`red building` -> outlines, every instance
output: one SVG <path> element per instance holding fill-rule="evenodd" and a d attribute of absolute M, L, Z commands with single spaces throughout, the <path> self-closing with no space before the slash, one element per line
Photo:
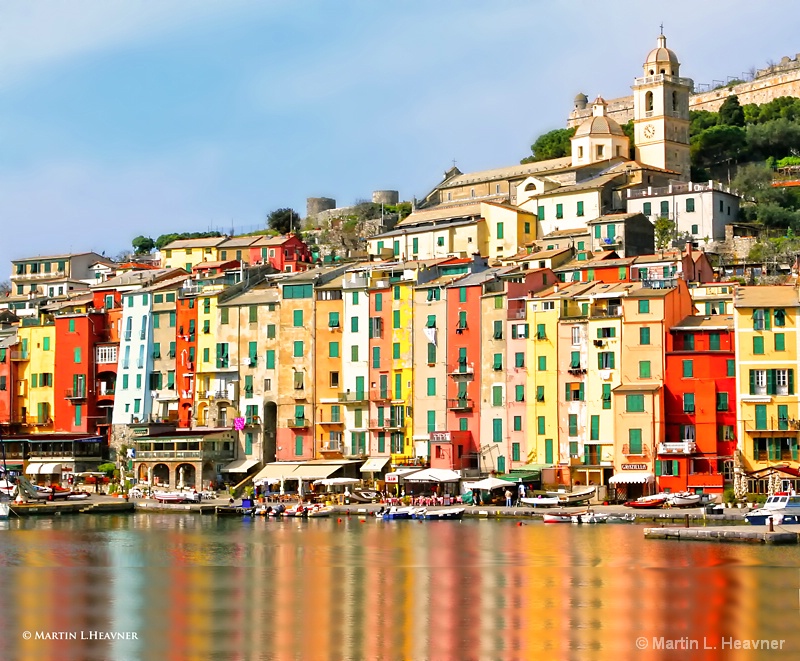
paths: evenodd
<path fill-rule="evenodd" d="M 598 281 L 608 283 L 627 282 L 631 281 L 631 268 L 635 261 L 634 257 L 620 258 L 615 251 L 608 251 L 597 253 L 587 261 L 580 260 L 581 255 L 589 255 L 589 253 L 578 253 L 578 258 L 566 265 L 557 269 L 556 272 L 562 282 L 585 282 Z"/>
<path fill-rule="evenodd" d="M 480 449 L 481 385 L 481 297 L 483 293 L 483 283 L 495 277 L 495 271 L 483 271 L 465 276 L 447 287 L 447 326 L 449 333 L 447 340 L 446 359 L 447 384 L 446 389 L 447 431 L 470 431 L 460 455 L 457 451 L 453 453 L 451 469 L 477 468 Z M 501 432 L 502 436 L 502 419 L 498 418 Z"/>
<path fill-rule="evenodd" d="M 251 264 L 269 264 L 281 272 L 296 272 L 308 269 L 312 263 L 311 253 L 307 245 L 293 233 L 282 236 L 265 236 L 260 238 L 249 247 Z"/>
<path fill-rule="evenodd" d="M 97 433 L 109 437 L 115 395 L 117 376 L 117 365 L 119 345 L 119 330 L 122 313 L 121 295 L 119 291 L 110 288 L 93 291 L 93 307 L 98 310 L 102 310 L 105 316 L 104 329 L 99 334 L 94 348 L 95 370 L 95 393 L 97 401 Z"/>
<path fill-rule="evenodd" d="M 12 397 L 15 368 L 15 362 L 11 360 L 12 347 L 16 345 L 17 339 L 15 326 L 18 322 L 17 317 L 9 311 L 4 310 L 0 312 L 0 433 L 7 429 L 11 422 L 12 412 Z"/>
<path fill-rule="evenodd" d="M 57 367 L 54 376 L 54 432 L 63 432 L 95 434 L 101 420 L 98 407 L 97 345 L 106 338 L 106 317 L 102 309 L 90 308 L 89 312 L 54 315 L 55 331 L 55 363 Z"/>
<path fill-rule="evenodd" d="M 210 310 L 210 298 L 198 298 L 194 290 L 179 289 L 177 300 L 177 327 L 187 329 L 187 334 L 177 334 L 175 338 L 175 379 L 177 394 L 179 399 L 178 410 L 178 426 L 187 428 L 192 426 L 193 406 L 194 401 L 198 319 L 198 306 L 203 300 Z M 200 331 L 205 334 L 211 332 L 210 320 L 206 320 Z"/>
<path fill-rule="evenodd" d="M 665 441 L 657 447 L 656 476 L 661 490 L 721 493 L 726 479 L 725 468 L 732 461 L 735 448 L 736 411 L 735 352 L 733 319 L 729 316 L 714 316 L 710 317 L 690 316 L 671 329 L 667 339 L 665 385 Z"/>

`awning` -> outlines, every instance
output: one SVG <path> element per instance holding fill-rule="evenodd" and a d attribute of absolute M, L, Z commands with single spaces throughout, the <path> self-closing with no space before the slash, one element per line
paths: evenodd
<path fill-rule="evenodd" d="M 251 468 L 260 462 L 257 460 L 243 458 L 233 461 L 221 469 L 221 472 L 236 473 L 247 473 Z"/>
<path fill-rule="evenodd" d="M 404 479 L 410 475 L 422 470 L 422 468 L 407 468 L 403 469 L 397 469 L 396 471 L 385 474 L 385 481 L 388 483 L 399 484 L 400 479 Z"/>
<path fill-rule="evenodd" d="M 541 477 L 541 471 L 537 469 L 538 470 L 530 470 L 513 472 L 499 476 L 499 479 L 509 482 L 526 482 L 539 480 Z"/>
<path fill-rule="evenodd" d="M 30 463 L 25 472 L 30 475 L 41 474 L 54 474 L 61 473 L 62 467 L 60 463 Z"/>
<path fill-rule="evenodd" d="M 369 458 L 362 466 L 360 470 L 362 472 L 381 472 L 390 460 L 390 456 L 380 457 Z"/>
<path fill-rule="evenodd" d="M 261 480 L 288 478 L 289 476 L 293 474 L 299 463 L 282 462 L 275 462 L 265 465 L 253 478 L 254 482 Z"/>
<path fill-rule="evenodd" d="M 609 479 L 609 484 L 639 484 L 650 483 L 654 481 L 654 474 L 650 472 L 640 471 L 626 471 L 617 473 Z"/>
<path fill-rule="evenodd" d="M 290 476 L 291 479 L 296 479 L 311 480 L 324 479 L 329 477 L 343 466 L 342 464 L 300 464 Z"/>
<path fill-rule="evenodd" d="M 448 469 L 434 468 L 429 468 L 415 473 L 405 478 L 407 482 L 458 482 L 461 478 L 460 473 Z"/>

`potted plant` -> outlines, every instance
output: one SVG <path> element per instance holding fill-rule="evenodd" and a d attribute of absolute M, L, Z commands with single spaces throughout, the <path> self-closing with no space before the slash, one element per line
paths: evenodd
<path fill-rule="evenodd" d="M 244 494 L 242 498 L 242 508 L 250 508 L 254 506 L 253 498 L 254 490 L 253 486 L 246 486 L 244 489 Z"/>
<path fill-rule="evenodd" d="M 723 500 L 727 508 L 731 508 L 736 501 L 735 491 L 731 488 L 725 488 L 723 496 Z"/>

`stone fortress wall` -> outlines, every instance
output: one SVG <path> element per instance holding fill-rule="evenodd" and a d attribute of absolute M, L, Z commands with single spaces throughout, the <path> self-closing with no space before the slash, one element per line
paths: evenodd
<path fill-rule="evenodd" d="M 753 80 L 730 86 L 723 86 L 710 91 L 694 93 L 690 96 L 689 110 L 704 110 L 715 112 L 728 96 L 737 94 L 740 104 L 763 104 L 783 96 L 800 97 L 800 52 L 792 59 L 786 56 L 778 63 L 756 72 Z M 633 96 L 629 96 L 608 100 L 606 114 L 620 124 L 624 124 L 633 119 Z M 578 125 L 592 115 L 591 106 L 581 107 L 579 103 L 570 114 L 567 121 L 568 128 Z"/>

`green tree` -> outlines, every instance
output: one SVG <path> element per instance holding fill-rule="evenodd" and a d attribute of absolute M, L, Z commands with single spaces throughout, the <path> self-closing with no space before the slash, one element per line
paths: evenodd
<path fill-rule="evenodd" d="M 659 217 L 654 224 L 654 235 L 656 248 L 659 250 L 665 250 L 669 248 L 675 233 L 675 223 L 667 217 Z"/>
<path fill-rule="evenodd" d="M 745 116 L 744 111 L 739 102 L 737 94 L 727 97 L 720 107 L 718 112 L 719 120 L 719 124 L 723 125 L 744 127 L 745 123 Z"/>
<path fill-rule="evenodd" d="M 286 234 L 293 231 L 295 232 L 299 231 L 301 218 L 297 212 L 290 208 L 280 208 L 271 212 L 267 218 L 267 227 L 279 232 L 281 234 Z"/>
<path fill-rule="evenodd" d="M 134 254 L 139 255 L 150 254 L 155 247 L 155 241 L 150 237 L 141 235 L 136 237 L 132 241 L 132 246 L 134 249 Z"/>
<path fill-rule="evenodd" d="M 786 118 L 780 118 L 748 126 L 746 132 L 746 142 L 748 148 L 755 158 L 764 159 L 771 157 L 778 159 L 794 154 L 800 150 L 800 122 L 792 121 Z"/>
<path fill-rule="evenodd" d="M 574 127 L 567 129 L 557 129 L 539 136 L 531 146 L 532 155 L 521 160 L 521 163 L 527 163 L 558 158 L 564 157 L 571 154 L 571 139 L 574 134 L 576 129 Z"/>
<path fill-rule="evenodd" d="M 708 167 L 723 163 L 738 162 L 747 151 L 747 142 L 745 129 L 737 126 L 718 125 L 704 130 L 690 139 L 690 148 L 692 163 L 700 167 Z"/>
<path fill-rule="evenodd" d="M 160 250 L 173 241 L 183 239 L 206 238 L 222 236 L 222 233 L 218 231 L 209 231 L 205 232 L 195 232 L 169 233 L 163 234 L 156 238 L 155 243 L 155 247 Z"/>
<path fill-rule="evenodd" d="M 700 111 L 690 111 L 689 115 L 690 119 L 690 130 L 689 132 L 690 138 L 718 124 L 718 114 L 702 110 Z"/>

